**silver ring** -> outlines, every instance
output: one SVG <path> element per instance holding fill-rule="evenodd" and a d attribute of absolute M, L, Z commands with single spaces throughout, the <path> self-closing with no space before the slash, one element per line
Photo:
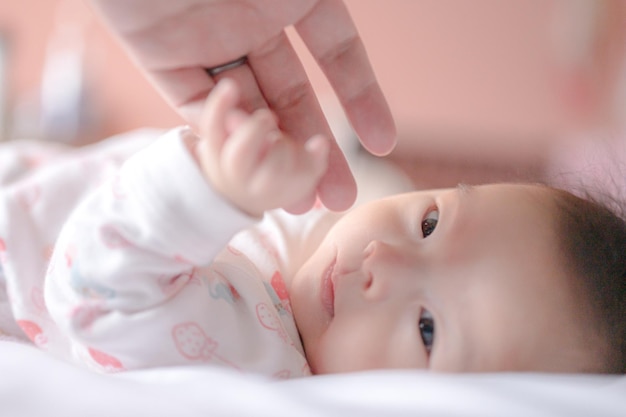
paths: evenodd
<path fill-rule="evenodd" d="M 237 59 L 233 61 L 217 66 L 210 68 L 206 68 L 205 70 L 209 75 L 213 77 L 225 71 L 238 67 L 247 63 L 247 55 Z"/>

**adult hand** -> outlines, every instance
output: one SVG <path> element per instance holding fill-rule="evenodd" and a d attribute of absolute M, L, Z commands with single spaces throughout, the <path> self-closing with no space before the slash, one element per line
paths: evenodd
<path fill-rule="evenodd" d="M 333 137 L 302 65 L 284 31 L 285 27 L 293 25 L 333 87 L 355 131 L 366 149 L 375 155 L 385 155 L 394 148 L 396 132 L 391 114 L 368 60 L 364 46 L 342 0 L 91 0 L 114 33 L 120 38 L 130 55 L 169 102 L 191 125 L 197 126 L 205 98 L 220 78 L 227 77 L 236 81 L 242 92 L 241 106 L 248 111 L 267 106 L 277 114 L 281 130 L 302 143 L 316 134 Z M 356 185 L 345 159 L 335 142 L 331 140 L 328 168 L 318 188 L 319 197 L 329 209 L 346 210 L 356 199 Z M 243 56 L 249 57 L 246 64 L 210 77 L 205 70 L 232 61 Z M 299 213 L 314 204 L 315 192 L 291 210 Z"/>

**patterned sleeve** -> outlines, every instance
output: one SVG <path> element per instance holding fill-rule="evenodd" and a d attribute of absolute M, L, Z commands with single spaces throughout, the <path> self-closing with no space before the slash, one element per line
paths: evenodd
<path fill-rule="evenodd" d="M 72 213 L 60 233 L 47 272 L 45 288 L 46 304 L 59 329 L 71 340 L 76 359 L 80 361 L 94 361 L 110 370 L 141 368 L 150 366 L 174 364 L 162 342 L 164 329 L 171 323 L 202 321 L 199 310 L 193 307 L 196 295 L 189 284 L 195 267 L 207 265 L 237 231 L 251 224 L 254 220 L 235 209 L 217 195 L 205 180 L 185 145 L 185 136 L 193 134 L 189 129 L 182 128 L 171 131 L 129 159 L 115 177 L 85 199 Z"/>

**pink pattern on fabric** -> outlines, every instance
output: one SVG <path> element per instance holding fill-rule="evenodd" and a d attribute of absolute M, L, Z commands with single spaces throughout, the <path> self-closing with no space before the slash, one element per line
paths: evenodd
<path fill-rule="evenodd" d="M 289 296 L 286 285 L 284 281 L 280 272 L 276 271 L 273 275 L 271 279 L 270 283 L 276 294 L 279 298 L 285 310 L 291 314 L 292 314 Z"/>
<path fill-rule="evenodd" d="M 92 348 L 88 348 L 88 352 L 92 359 L 105 371 L 110 373 L 115 372 L 123 371 L 124 367 L 122 363 L 116 358 L 110 355 L 100 351 Z"/>
<path fill-rule="evenodd" d="M 284 329 L 280 320 L 277 315 L 276 310 L 262 302 L 256 305 L 256 311 L 257 317 L 261 325 L 267 329 L 273 331 L 277 332 L 278 336 L 286 343 L 293 345 Z"/>
<path fill-rule="evenodd" d="M 90 302 L 78 305 L 79 306 L 74 307 L 70 313 L 70 317 L 73 325 L 79 329 L 84 330 L 89 329 L 94 322 L 105 313 L 104 308 L 104 303 L 100 301 L 90 301 Z"/>
<path fill-rule="evenodd" d="M 177 349 L 182 356 L 190 360 L 213 361 L 237 369 L 241 368 L 227 359 L 216 353 L 219 346 L 218 342 L 207 336 L 203 329 L 197 323 L 191 322 L 186 322 L 175 325 L 172 329 L 172 337 Z"/>
<path fill-rule="evenodd" d="M 230 303 L 233 303 L 241 298 L 241 296 L 235 287 L 230 282 L 226 276 L 222 272 L 215 270 L 208 270 L 209 277 L 204 276 L 205 282 L 208 288 L 210 296 L 214 299 L 223 299 Z"/>
<path fill-rule="evenodd" d="M 194 279 L 195 269 L 189 272 L 184 272 L 180 274 L 173 277 L 166 276 L 162 276 L 158 279 L 159 285 L 164 295 L 168 296 L 172 296 L 176 294 L 180 289 L 186 285 L 193 283 L 200 284 L 199 279 Z"/>
<path fill-rule="evenodd" d="M 100 235 L 101 239 L 105 246 L 111 249 L 119 249 L 126 248 L 132 246 L 130 242 L 122 235 L 120 231 L 116 229 L 114 225 L 103 225 L 100 229 Z"/>
<path fill-rule="evenodd" d="M 32 321 L 26 320 L 17 320 L 16 322 L 18 325 L 24 332 L 31 341 L 37 346 L 41 348 L 45 348 L 48 343 L 48 339 L 39 325 Z"/>
<path fill-rule="evenodd" d="M 5 242 L 1 237 L 0 240 L 0 263 L 6 263 L 7 261 L 7 248 Z"/>

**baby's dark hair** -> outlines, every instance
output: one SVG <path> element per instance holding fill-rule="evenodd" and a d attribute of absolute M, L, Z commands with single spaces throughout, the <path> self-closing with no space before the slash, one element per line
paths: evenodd
<path fill-rule="evenodd" d="M 580 197 L 566 191 L 555 189 L 556 217 L 556 229 L 563 257 L 569 272 L 575 280 L 575 285 L 581 289 L 583 306 L 590 316 L 589 325 L 594 326 L 588 334 L 599 337 L 598 341 L 602 346 L 601 369 L 590 369 L 591 372 L 622 374 L 626 373 L 626 222 L 622 213 L 618 211 L 620 206 L 615 200 L 599 201 L 597 197 L 586 196 Z"/>

